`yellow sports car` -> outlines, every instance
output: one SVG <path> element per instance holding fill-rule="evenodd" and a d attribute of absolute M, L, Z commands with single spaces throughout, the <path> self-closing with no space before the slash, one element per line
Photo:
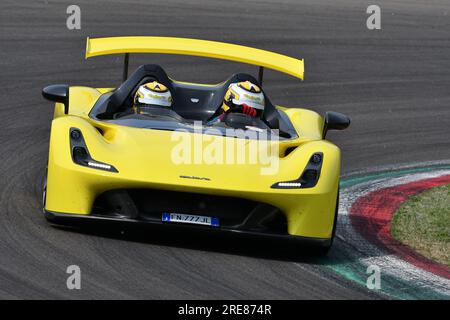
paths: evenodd
<path fill-rule="evenodd" d="M 158 225 L 162 227 L 221 232 L 234 232 L 290 239 L 315 246 L 317 253 L 326 253 L 333 242 L 339 195 L 340 149 L 324 138 L 328 130 L 346 128 L 350 123 L 348 116 L 329 111 L 323 117 L 310 110 L 273 105 L 262 88 L 263 68 L 270 68 L 303 80 L 304 61 L 268 51 L 231 44 L 193 39 L 162 37 L 112 37 L 87 39 L 86 57 L 114 54 L 124 54 L 123 83 L 117 88 L 97 88 L 62 85 L 51 85 L 44 88 L 42 93 L 45 98 L 56 103 L 51 129 L 48 166 L 43 195 L 43 205 L 46 219 L 55 224 L 77 224 L 95 220 L 108 223 L 138 223 Z M 142 65 L 128 77 L 128 60 L 131 53 L 154 53 L 190 55 L 235 61 L 259 66 L 258 78 L 240 72 L 218 84 L 197 84 L 172 80 L 160 66 L 153 64 Z M 146 99 L 153 102 L 144 108 Z M 228 107 L 227 101 L 237 108 Z"/>

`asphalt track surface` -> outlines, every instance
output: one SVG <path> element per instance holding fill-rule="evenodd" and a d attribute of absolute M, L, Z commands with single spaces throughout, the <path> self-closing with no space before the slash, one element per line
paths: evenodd
<path fill-rule="evenodd" d="M 60 1 L 22 1 L 2 0 L 0 4 L 0 208 L 0 298 L 156 298 L 195 299 L 199 298 L 274 299 L 369 299 L 382 297 L 331 272 L 315 260 L 274 244 L 261 241 L 210 238 L 193 235 L 98 232 L 76 232 L 49 227 L 40 211 L 41 183 L 46 163 L 50 123 L 54 108 L 40 96 L 41 87 L 53 83 L 107 87 L 118 86 L 121 76 L 121 58 L 109 56 L 84 61 L 85 38 L 89 36 L 148 35 L 189 37 L 229 42 L 266 49 L 306 59 L 306 81 L 302 83 L 293 78 L 270 71 L 265 74 L 265 89 L 275 103 L 286 106 L 311 108 L 321 113 L 329 109 L 351 115 L 352 124 L 349 130 L 328 135 L 343 151 L 343 173 L 379 166 L 424 161 L 450 159 L 450 3 L 446 1 L 377 1 L 382 10 L 382 30 L 370 31 L 365 27 L 366 9 L 371 1 L 221 1 Z M 165 67 L 170 76 L 179 80 L 210 83 L 219 82 L 235 72 L 257 72 L 255 67 L 201 58 L 148 55 L 131 58 L 131 70 L 143 63 L 158 63 Z M 82 11 L 82 30 L 66 29 L 66 9 L 69 4 L 78 4 Z M 69 291 L 66 287 L 66 267 L 75 264 L 82 269 L 82 289 Z M 340 256 L 340 242 L 336 243 L 330 255 Z"/>

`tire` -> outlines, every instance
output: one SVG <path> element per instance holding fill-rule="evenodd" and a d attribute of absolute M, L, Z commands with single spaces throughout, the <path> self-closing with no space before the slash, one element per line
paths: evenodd
<path fill-rule="evenodd" d="M 42 200 L 41 198 L 42 204 L 42 212 L 45 214 L 46 197 L 47 193 L 47 179 L 48 169 L 46 166 L 45 173 L 42 184 Z"/>
<path fill-rule="evenodd" d="M 321 257 L 326 256 L 330 250 L 333 244 L 336 232 L 337 221 L 339 206 L 339 196 L 340 190 L 338 186 L 338 188 L 335 212 L 333 224 L 332 234 L 328 245 L 317 247 L 311 248 L 310 252 L 312 256 Z"/>

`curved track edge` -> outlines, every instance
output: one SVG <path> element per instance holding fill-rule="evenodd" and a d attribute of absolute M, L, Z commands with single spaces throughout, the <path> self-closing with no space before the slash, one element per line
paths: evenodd
<path fill-rule="evenodd" d="M 389 298 L 400 299 L 450 299 L 450 280 L 448 276 L 448 268 L 433 262 L 401 246 L 390 237 L 390 219 L 395 208 L 412 194 L 433 186 L 447 183 L 450 179 L 450 162 L 441 162 L 415 164 L 402 166 L 397 169 L 387 168 L 355 173 L 344 176 L 341 181 L 341 193 L 336 240 L 336 248 L 324 264 L 328 268 L 346 278 L 365 286 L 369 276 L 368 267 L 372 265 L 377 266 L 381 272 L 381 285 L 377 292 Z M 389 219 L 381 219 L 380 204 L 387 202 L 390 209 Z M 385 197 L 390 194 L 392 198 L 397 196 L 396 202 Z M 378 195 L 378 202 L 373 202 L 373 195 Z"/>

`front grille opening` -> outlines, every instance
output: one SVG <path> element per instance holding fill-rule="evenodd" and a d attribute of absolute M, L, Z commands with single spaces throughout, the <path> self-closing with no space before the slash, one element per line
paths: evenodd
<path fill-rule="evenodd" d="M 268 204 L 240 198 L 162 190 L 148 189 L 122 189 L 108 191 L 102 194 L 95 200 L 92 212 L 93 215 L 120 217 L 146 221 L 161 222 L 162 213 L 182 213 L 215 217 L 219 218 L 220 226 L 224 228 L 274 233 L 279 234 L 287 234 L 287 223 L 285 215 L 277 208 Z"/>

